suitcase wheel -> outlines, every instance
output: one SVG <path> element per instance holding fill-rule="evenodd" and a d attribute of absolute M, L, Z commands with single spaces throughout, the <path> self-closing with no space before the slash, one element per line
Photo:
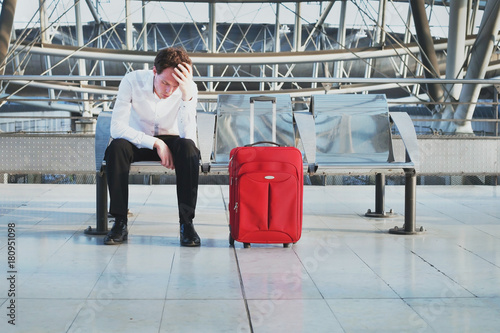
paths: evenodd
<path fill-rule="evenodd" d="M 229 235 L 229 242 L 230 246 L 234 246 L 234 243 L 235 241 L 231 235 L 230 233 Z"/>
<path fill-rule="evenodd" d="M 289 243 L 284 243 L 283 246 L 285 248 L 289 248 L 291 244 Z"/>
<path fill-rule="evenodd" d="M 251 244 L 249 243 L 244 243 L 243 246 L 244 244 L 244 248 L 250 248 L 251 246 Z"/>

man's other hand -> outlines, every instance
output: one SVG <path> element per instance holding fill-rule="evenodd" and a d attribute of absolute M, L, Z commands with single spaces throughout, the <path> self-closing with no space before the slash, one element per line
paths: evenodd
<path fill-rule="evenodd" d="M 161 163 L 163 166 L 169 169 L 174 169 L 174 163 L 172 154 L 170 150 L 163 140 L 157 139 L 154 144 L 154 148 L 156 148 L 158 156 L 160 157 Z"/>

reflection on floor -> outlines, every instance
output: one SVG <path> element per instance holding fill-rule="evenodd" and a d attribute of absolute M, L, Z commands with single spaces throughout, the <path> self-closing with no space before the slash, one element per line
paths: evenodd
<path fill-rule="evenodd" d="M 426 228 L 426 233 L 413 236 L 391 235 L 387 229 L 403 225 L 403 215 L 385 219 L 366 218 L 363 213 L 374 205 L 374 188 L 370 186 L 306 186 L 304 192 L 304 218 L 302 239 L 289 249 L 279 245 L 254 245 L 248 250 L 239 242 L 233 248 L 228 245 L 227 186 L 201 185 L 195 226 L 203 240 L 200 248 L 179 248 L 175 187 L 170 185 L 148 186 L 131 186 L 130 207 L 132 212 L 129 241 L 121 246 L 102 246 L 102 236 L 87 236 L 83 232 L 86 227 L 95 224 L 95 187 L 91 185 L 0 185 L 0 266 L 6 278 L 0 279 L 0 332 L 350 332 L 498 332 L 500 323 L 500 187 L 476 186 L 419 186 L 417 190 L 417 224 Z M 386 209 L 404 213 L 404 187 L 389 185 L 386 189 Z M 8 239 L 16 241 L 9 250 Z"/>

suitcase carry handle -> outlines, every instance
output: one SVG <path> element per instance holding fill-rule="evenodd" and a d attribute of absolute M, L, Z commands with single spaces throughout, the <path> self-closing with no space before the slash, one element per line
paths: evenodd
<path fill-rule="evenodd" d="M 250 147 L 261 144 L 270 144 L 275 145 L 279 147 L 281 146 L 281 145 L 275 142 L 271 141 L 260 141 L 250 144 L 245 145 L 245 147 Z"/>
<path fill-rule="evenodd" d="M 272 142 L 276 141 L 276 97 L 270 96 L 260 95 L 262 96 L 251 96 L 250 99 L 250 142 L 254 142 L 254 116 L 255 118 L 254 109 L 254 102 L 272 102 Z"/>

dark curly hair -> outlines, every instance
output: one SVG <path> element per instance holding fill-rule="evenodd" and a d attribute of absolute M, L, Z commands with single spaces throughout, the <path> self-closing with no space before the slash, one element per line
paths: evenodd
<path fill-rule="evenodd" d="M 192 66 L 192 61 L 184 49 L 177 48 L 173 47 L 169 47 L 160 50 L 157 54 L 154 61 L 154 65 L 156 69 L 157 73 L 161 73 L 165 68 L 172 67 L 176 67 L 179 63 L 185 62 Z"/>

